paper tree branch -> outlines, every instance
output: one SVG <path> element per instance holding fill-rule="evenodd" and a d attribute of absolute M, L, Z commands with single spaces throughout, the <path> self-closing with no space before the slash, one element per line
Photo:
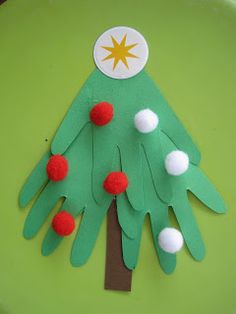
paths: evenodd
<path fill-rule="evenodd" d="M 168 105 L 149 76 L 143 70 L 130 80 L 115 80 L 104 75 L 96 69 L 89 78 L 74 101 L 57 132 L 51 147 L 51 152 L 46 153 L 29 177 L 20 194 L 20 206 L 25 207 L 39 192 L 39 195 L 29 213 L 24 226 L 24 237 L 29 238 L 35 236 L 48 217 L 51 211 L 62 198 L 63 202 L 59 212 L 65 212 L 74 219 L 81 213 L 82 219 L 71 250 L 71 265 L 80 266 L 86 262 L 91 254 L 103 222 L 111 204 L 108 216 L 106 288 L 131 290 L 131 271 L 137 266 L 143 224 L 146 214 L 150 216 L 154 245 L 162 269 L 167 273 L 171 273 L 176 267 L 176 256 L 165 251 L 159 246 L 158 237 L 163 229 L 169 226 L 168 207 L 172 207 L 189 250 L 195 259 L 200 260 L 204 257 L 205 248 L 186 193 L 190 191 L 206 205 L 217 213 L 222 213 L 226 210 L 223 200 L 210 182 L 198 167 L 200 159 L 200 153 L 189 135 Z M 170 175 L 165 169 L 165 158 L 169 152 L 179 149 L 188 154 L 190 162 L 188 169 L 184 174 L 177 176 Z M 67 176 L 59 182 L 49 180 L 46 170 L 49 159 L 55 154 L 60 154 L 68 162 L 69 168 Z M 158 115 L 159 123 L 158 127 L 147 134 L 140 132 L 134 125 L 135 114 L 147 106 L 152 113 Z M 104 179 L 111 171 L 124 173 L 129 180 L 125 190 L 117 194 L 115 203 L 114 195 L 104 188 Z M 91 120 L 90 113 L 95 105 L 104 101 L 112 105 L 114 116 L 111 122 L 101 127 Z M 50 227 L 43 241 L 42 250 L 43 255 L 49 255 L 59 246 L 64 237 Z"/>

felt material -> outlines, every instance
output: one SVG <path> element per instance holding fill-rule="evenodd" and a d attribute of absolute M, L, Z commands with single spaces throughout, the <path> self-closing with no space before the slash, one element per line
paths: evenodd
<path fill-rule="evenodd" d="M 135 114 L 134 121 L 135 126 L 139 132 L 144 133 L 149 133 L 153 131 L 158 125 L 159 120 L 157 114 L 152 111 L 148 109 L 144 109 Z"/>
<path fill-rule="evenodd" d="M 114 199 L 111 204 L 108 212 L 107 225 L 107 240 L 106 257 L 105 280 L 105 289 L 127 291 L 131 291 L 132 271 L 126 268 L 123 261 L 122 255 L 121 234 L 121 230 L 119 224 L 117 215 L 116 202 Z"/>
<path fill-rule="evenodd" d="M 48 176 L 49 179 L 53 181 L 58 181 L 63 180 L 66 176 L 68 172 L 68 163 L 66 159 L 62 156 L 58 154 L 55 155 L 50 157 L 50 158 L 48 161 L 46 169 Z"/>
<path fill-rule="evenodd" d="M 165 252 L 172 253 L 176 253 L 182 249 L 183 243 L 184 243 L 182 234 L 181 233 L 178 229 L 174 228 L 167 227 L 162 230 L 161 231 L 158 236 L 158 242 L 160 246 Z"/>
<path fill-rule="evenodd" d="M 157 151 L 159 143 L 158 132 L 154 132 L 148 136 L 137 136 L 138 131 L 134 128 L 133 119 L 135 114 L 146 107 L 158 114 L 160 121 L 160 129 L 168 135 L 177 147 L 187 152 L 194 163 L 198 163 L 200 159 L 200 155 L 192 140 L 167 104 L 157 88 L 147 74 L 143 71 L 131 79 L 125 80 L 114 80 L 102 74 L 99 70 L 95 70 L 88 79 L 81 91 L 81 95 L 73 103 L 59 129 L 52 144 L 52 153 L 63 153 L 72 142 L 83 126 L 88 120 L 89 113 L 94 104 L 104 101 L 111 103 L 113 105 L 116 115 L 110 123 L 102 128 L 93 127 L 93 193 L 95 198 L 98 203 L 103 203 L 104 193 L 102 186 L 105 176 L 112 170 L 111 168 L 114 151 L 118 145 L 121 151 L 121 156 L 127 152 L 131 152 L 127 159 L 126 157 L 120 162 L 126 166 L 125 171 L 132 182 L 127 190 L 128 197 L 130 202 L 135 209 L 142 210 L 143 206 L 142 192 L 139 185 L 133 182 L 140 182 L 136 175 L 135 181 L 132 177 L 134 172 L 141 174 L 140 165 L 141 165 L 139 149 L 142 143 L 146 148 L 147 158 L 150 159 L 150 166 L 155 173 L 153 176 L 155 181 L 156 189 L 163 200 L 169 201 L 171 196 L 170 190 L 163 181 L 165 174 L 163 166 L 163 156 Z M 154 159 L 157 155 L 158 163 Z M 128 161 L 132 158 L 132 162 Z"/>
<path fill-rule="evenodd" d="M 123 172 L 112 172 L 108 174 L 104 181 L 103 186 L 107 193 L 115 195 L 118 195 L 124 192 L 127 188 L 129 183 L 126 174 Z"/>
<path fill-rule="evenodd" d="M 54 216 L 51 224 L 54 231 L 60 236 L 66 236 L 70 235 L 73 231 L 75 227 L 75 222 L 73 216 L 71 215 L 66 211 L 60 211 L 59 213 Z"/>
<path fill-rule="evenodd" d="M 189 164 L 189 160 L 188 156 L 185 152 L 177 150 L 175 151 L 173 151 L 168 154 L 165 159 L 165 167 L 168 174 L 176 176 L 181 175 L 188 170 Z"/>
<path fill-rule="evenodd" d="M 113 106 L 110 104 L 106 102 L 102 102 L 98 104 L 97 104 L 91 109 L 90 114 L 90 120 L 95 124 L 98 126 L 102 126 L 105 125 L 111 121 L 113 117 L 114 112 L 113 111 Z"/>

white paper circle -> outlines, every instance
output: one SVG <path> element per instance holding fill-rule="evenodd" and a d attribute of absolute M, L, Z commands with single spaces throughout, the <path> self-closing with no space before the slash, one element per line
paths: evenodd
<path fill-rule="evenodd" d="M 127 27 L 121 26 L 112 28 L 103 33 L 97 40 L 94 47 L 94 59 L 95 63 L 99 70 L 109 77 L 117 79 L 124 79 L 132 77 L 139 73 L 144 67 L 147 61 L 148 57 L 148 46 L 146 41 L 140 33 L 134 29 Z"/>

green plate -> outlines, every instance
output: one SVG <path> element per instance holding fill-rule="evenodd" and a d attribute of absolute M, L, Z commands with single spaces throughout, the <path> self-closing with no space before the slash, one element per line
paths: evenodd
<path fill-rule="evenodd" d="M 230 0 L 171 0 L 121 1 L 107 0 L 94 1 L 63 0 L 7 0 L 0 8 L 0 124 L 1 162 L 0 166 L 1 182 L 0 189 L 2 197 L 0 213 L 0 314 L 73 314 L 80 313 L 123 314 L 159 313 L 170 314 L 236 314 L 236 205 L 235 190 L 236 78 L 236 0 Z M 23 224 L 30 207 L 20 211 L 17 203 L 19 190 L 33 167 L 48 148 L 55 132 L 75 95 L 93 69 L 92 49 L 96 38 L 107 29 L 119 25 L 126 25 L 137 29 L 144 35 L 149 44 L 150 54 L 146 69 L 157 83 L 168 101 L 197 143 L 202 153 L 201 167 L 210 178 L 221 193 L 229 207 L 227 215 L 218 216 L 211 213 L 196 200 L 192 199 L 195 214 L 207 248 L 207 255 L 202 263 L 194 262 L 185 249 L 178 256 L 178 264 L 175 273 L 169 276 L 164 274 L 157 263 L 148 220 L 145 224 L 138 267 L 133 274 L 133 287 L 131 293 L 107 291 L 103 289 L 105 261 L 105 221 L 93 253 L 88 263 L 80 268 L 70 267 L 69 256 L 73 237 L 65 240 L 57 251 L 50 257 L 42 257 L 40 251 L 41 243 L 52 217 L 33 240 L 27 241 L 22 236 Z"/>

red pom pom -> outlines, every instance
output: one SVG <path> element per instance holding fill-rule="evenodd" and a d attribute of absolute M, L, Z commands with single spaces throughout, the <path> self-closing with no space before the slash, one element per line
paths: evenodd
<path fill-rule="evenodd" d="M 113 111 L 113 106 L 110 104 L 106 102 L 102 102 L 97 104 L 91 109 L 90 114 L 90 118 L 93 123 L 99 126 L 102 126 L 107 124 L 112 120 L 114 112 Z"/>
<path fill-rule="evenodd" d="M 128 185 L 128 179 L 125 173 L 123 172 L 112 172 L 110 173 L 109 173 L 105 180 L 103 184 L 104 189 L 110 194 L 117 195 L 124 192 L 127 189 Z"/>
<path fill-rule="evenodd" d="M 47 164 L 46 170 L 48 175 L 48 178 L 53 181 L 58 181 L 63 180 L 66 176 L 68 172 L 68 163 L 66 159 L 62 156 L 58 154 L 56 155 L 51 156 Z"/>
<path fill-rule="evenodd" d="M 75 222 L 73 216 L 66 211 L 62 211 L 57 214 L 54 217 L 52 221 L 52 227 L 56 233 L 60 236 L 66 236 L 70 235 L 73 231 L 75 227 Z"/>

